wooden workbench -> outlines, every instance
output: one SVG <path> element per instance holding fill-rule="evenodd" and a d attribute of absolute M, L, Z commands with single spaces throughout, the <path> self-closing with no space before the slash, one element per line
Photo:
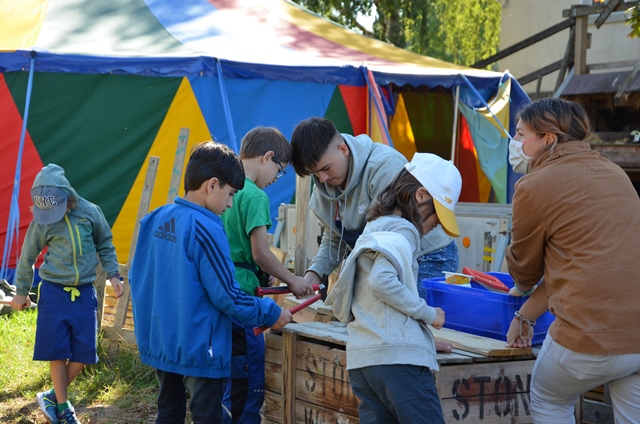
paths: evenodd
<path fill-rule="evenodd" d="M 266 381 L 265 412 L 266 422 L 270 424 L 279 423 L 358 423 L 358 399 L 351 390 L 346 369 L 346 350 L 347 334 L 345 325 L 336 321 L 326 322 L 310 322 L 287 325 L 283 332 L 266 332 Z M 535 357 L 531 349 L 508 349 L 504 347 L 504 342 L 445 329 L 433 331 L 437 339 L 450 341 L 454 348 L 451 354 L 437 354 L 440 370 L 435 374 L 446 423 L 532 423 L 529 401 L 529 386 Z"/>

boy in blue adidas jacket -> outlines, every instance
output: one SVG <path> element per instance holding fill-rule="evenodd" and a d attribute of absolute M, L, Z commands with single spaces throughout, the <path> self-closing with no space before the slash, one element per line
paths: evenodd
<path fill-rule="evenodd" d="M 260 326 L 266 324 L 277 330 L 292 320 L 291 314 L 271 300 L 254 297 L 241 290 L 234 278 L 234 268 L 226 235 L 219 215 L 232 205 L 232 196 L 244 186 L 245 176 L 241 161 L 229 147 L 213 142 L 205 142 L 196 147 L 189 158 L 184 179 L 185 197 L 175 199 L 175 204 L 159 207 L 141 221 L 137 245 L 129 276 L 130 280 L 136 339 L 142 362 L 155 368 L 159 386 L 157 423 L 171 423 L 184 422 L 186 413 L 186 391 L 190 396 L 190 409 L 194 424 L 222 422 L 222 402 L 225 382 L 230 375 L 231 347 L 231 316 L 235 317 L 246 325 Z"/>

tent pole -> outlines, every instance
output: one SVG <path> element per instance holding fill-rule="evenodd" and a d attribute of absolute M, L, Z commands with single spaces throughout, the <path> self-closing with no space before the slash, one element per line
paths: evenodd
<path fill-rule="evenodd" d="M 458 112 L 459 102 L 460 88 L 457 84 L 455 89 L 454 108 L 454 114 L 453 125 L 452 138 L 451 157 L 451 161 L 455 162 L 455 154 L 457 146 L 458 119 L 459 111 Z"/>
<path fill-rule="evenodd" d="M 17 160 L 10 209 L 8 224 L 2 261 L 0 272 L 0 278 L 6 279 L 9 266 L 10 254 L 14 233 L 17 244 L 19 240 L 19 221 L 20 223 L 19 200 L 23 150 L 27 129 L 28 116 L 32 91 L 36 52 L 31 50 L 31 56 L 24 112 Z"/>
<path fill-rule="evenodd" d="M 230 146 L 234 152 L 239 153 L 239 149 L 236 138 L 230 107 L 225 85 L 224 83 L 222 66 L 219 58 L 216 58 L 216 64 L 218 75 L 219 84 L 221 95 L 223 107 L 225 113 L 225 117 L 228 128 L 230 141 Z"/>

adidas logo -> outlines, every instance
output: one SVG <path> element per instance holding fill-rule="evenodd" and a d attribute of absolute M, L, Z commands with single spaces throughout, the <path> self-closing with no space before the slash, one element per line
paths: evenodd
<path fill-rule="evenodd" d="M 154 233 L 154 237 L 155 237 L 172 242 L 177 242 L 177 238 L 175 234 L 175 218 L 171 218 L 171 220 L 158 227 L 158 228 Z"/>

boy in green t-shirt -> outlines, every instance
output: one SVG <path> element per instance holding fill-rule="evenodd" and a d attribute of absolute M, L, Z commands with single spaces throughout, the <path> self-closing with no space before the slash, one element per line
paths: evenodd
<path fill-rule="evenodd" d="M 291 146 L 282 133 L 275 128 L 257 127 L 248 132 L 242 140 L 240 154 L 246 176 L 244 188 L 236 193 L 233 204 L 221 217 L 230 243 L 232 259 L 236 267 L 235 276 L 241 288 L 249 294 L 254 294 L 256 288 L 260 285 L 259 270 L 284 282 L 295 296 L 301 296 L 312 293 L 312 286 L 304 278 L 294 275 L 281 263 L 271 251 L 267 231 L 272 225 L 269 199 L 263 189 L 285 174 L 285 169 L 292 160 Z M 247 327 L 234 319 L 232 329 L 232 345 L 231 384 L 227 384 L 224 402 L 227 409 L 225 413 L 225 423 L 260 423 L 261 419 L 259 412 L 264 400 L 265 354 L 264 335 L 255 336 L 251 326 Z"/>

